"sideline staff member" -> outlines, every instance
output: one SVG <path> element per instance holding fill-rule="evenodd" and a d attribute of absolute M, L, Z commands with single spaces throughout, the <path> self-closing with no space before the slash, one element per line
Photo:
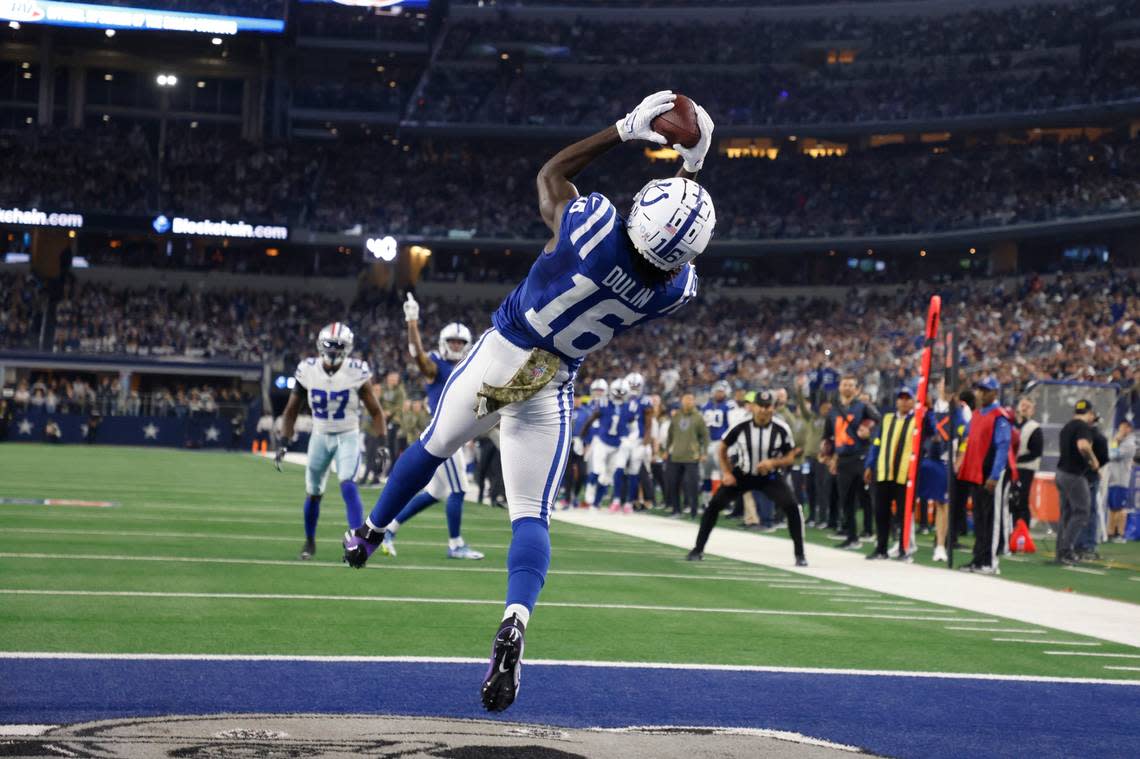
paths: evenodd
<path fill-rule="evenodd" d="M 1061 429 L 1059 444 L 1060 455 L 1057 466 L 1056 483 L 1060 495 L 1061 521 L 1058 532 L 1056 562 L 1068 565 L 1077 564 L 1074 548 L 1091 516 L 1091 491 L 1086 474 L 1099 472 L 1100 463 L 1093 451 L 1093 423 L 1097 416 L 1092 404 L 1086 400 L 1080 400 L 1075 405 L 1073 418 Z"/>
<path fill-rule="evenodd" d="M 773 418 L 774 395 L 769 391 L 760 391 L 750 405 L 752 417 L 730 429 L 722 439 L 717 452 L 722 475 L 721 485 L 703 514 L 695 548 L 687 555 L 689 560 L 703 559 L 703 551 L 720 513 L 733 499 L 744 492 L 759 491 L 785 513 L 794 546 L 796 566 L 807 566 L 803 543 L 803 519 L 800 507 L 784 476 L 784 470 L 792 465 L 800 450 L 795 448 L 790 428 L 783 422 Z"/>

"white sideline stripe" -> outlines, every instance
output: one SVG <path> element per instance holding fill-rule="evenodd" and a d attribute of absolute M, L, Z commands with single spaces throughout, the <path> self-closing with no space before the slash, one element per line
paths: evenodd
<path fill-rule="evenodd" d="M 1061 656 L 1080 656 L 1103 657 L 1113 658 L 1140 659 L 1140 654 L 1107 653 L 1099 652 L 1067 651 L 1046 651 L 1041 652 L 1046 655 Z"/>
<path fill-rule="evenodd" d="M 0 724 L 0 736 L 9 737 L 29 737 L 41 735 L 59 726 L 58 725 L 36 724 Z"/>
<path fill-rule="evenodd" d="M 809 674 L 1000 681 L 1095 684 L 1140 686 L 1140 679 L 1133 680 L 1098 678 L 900 670 L 864 670 L 845 668 L 823 668 L 720 664 L 580 660 L 526 659 L 527 665 L 633 669 Z M 272 661 L 330 663 L 413 663 L 436 664 L 486 664 L 486 658 L 459 657 L 305 655 L 121 653 L 46 652 L 28 651 L 0 651 L 0 660 L 54 660 L 229 661 Z"/>
<path fill-rule="evenodd" d="M 1105 571 L 1086 568 L 1066 566 L 1062 568 L 1066 571 L 1075 572 L 1103 576 L 1107 574 Z"/>
<path fill-rule="evenodd" d="M 280 566 L 299 568 L 311 567 L 344 569 L 344 563 L 314 561 L 245 559 L 197 557 L 82 554 L 18 553 L 0 552 L 0 559 L 18 559 L 80 561 L 141 561 L 145 562 Z M 765 583 L 764 578 L 654 573 L 553 569 L 550 576 L 572 576 L 691 580 L 710 581 L 737 581 Z M 501 574 L 505 571 L 500 568 L 473 567 L 468 563 L 445 566 L 399 564 L 386 559 L 366 565 L 367 569 L 418 571 L 438 571 L 488 573 Z"/>
<path fill-rule="evenodd" d="M 408 603 L 467 605 L 502 605 L 502 599 L 473 599 L 388 596 L 349 596 L 301 594 L 208 593 L 149 591 L 101 591 L 0 588 L 0 595 L 117 597 L 144 598 L 174 598 L 232 600 L 332 601 L 337 602 Z M 942 616 L 914 616 L 836 612 L 801 611 L 747 608 L 698 607 L 628 604 L 577 603 L 543 601 L 543 607 L 582 609 L 622 610 L 685 613 L 713 613 L 772 616 L 879 619 L 909 621 L 960 621 L 991 622 L 997 620 L 983 619 L 960 619 Z"/>
<path fill-rule="evenodd" d="M 910 611 L 926 613 L 936 613 L 948 615 L 955 619 L 958 612 L 955 610 L 931 609 L 916 609 L 906 608 L 902 609 L 892 606 L 881 606 L 869 604 L 862 607 L 865 611 Z"/>
<path fill-rule="evenodd" d="M 882 605 L 901 606 L 912 606 L 917 604 L 913 601 L 902 601 L 876 600 L 875 602 Z M 828 599 L 836 602 L 855 603 L 861 603 L 861 600 L 838 596 Z"/>
<path fill-rule="evenodd" d="M 943 629 L 961 631 L 984 632 L 1019 634 L 1029 634 L 1044 635 L 1049 632 L 1045 630 L 986 627 L 956 626 L 945 626 Z"/>
<path fill-rule="evenodd" d="M 1103 645 L 1098 642 L 1072 641 L 1064 641 L 1037 639 L 994 637 L 990 639 L 995 642 L 1026 643 L 1033 643 L 1045 645 L 1087 646 L 1094 647 Z"/>
<path fill-rule="evenodd" d="M 298 542 L 296 537 L 256 535 L 222 534 L 186 532 L 160 532 L 89 530 L 83 529 L 84 536 L 95 535 L 125 538 L 137 537 L 142 538 L 175 538 L 269 542 Z M 632 550 L 613 548 L 573 548 L 558 546 L 556 550 L 563 551 L 624 554 L 629 555 L 664 557 L 677 557 L 676 552 L 644 550 Z M 6 528 L 4 533 L 39 534 L 61 535 L 60 529 L 36 528 Z M 440 541 L 402 541 L 403 545 L 439 547 Z M 503 544 L 488 544 L 480 543 L 479 548 L 498 549 L 506 549 L 510 546 Z"/>
<path fill-rule="evenodd" d="M 821 747 L 844 752 L 862 754 L 863 750 L 857 747 L 835 743 L 794 732 L 759 728 L 724 728 L 700 726 L 642 725 L 617 728 L 585 728 L 589 731 L 609 733 L 649 733 L 679 730 L 709 732 L 719 735 L 742 735 L 765 738 L 771 738 L 787 742 Z"/>
<path fill-rule="evenodd" d="M 952 572 L 943 568 L 895 562 L 866 562 L 861 554 L 813 544 L 807 547 L 810 568 L 789 567 L 787 539 L 735 530 L 716 531 L 705 553 L 706 558 L 718 556 L 758 566 L 782 568 L 796 575 L 852 586 L 868 591 L 958 609 L 971 614 L 999 617 L 1000 624 L 1041 626 L 1072 635 L 1114 642 L 1140 648 L 1140 625 L 1136 624 L 1138 604 L 1079 593 L 1068 593 L 1002 578 L 981 577 L 970 573 Z M 694 528 L 666 518 L 641 514 L 617 523 L 586 513 L 558 512 L 553 516 L 556 520 L 637 537 L 686 550 L 692 545 Z"/>
<path fill-rule="evenodd" d="M 1104 669 L 1110 670 L 1127 671 L 1135 671 L 1140 672 L 1140 667 L 1120 666 L 1109 665 L 1105 665 Z"/>

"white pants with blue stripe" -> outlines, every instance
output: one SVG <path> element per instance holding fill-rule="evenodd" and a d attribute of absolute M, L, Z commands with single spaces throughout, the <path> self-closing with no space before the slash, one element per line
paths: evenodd
<path fill-rule="evenodd" d="M 323 433 L 313 432 L 310 436 L 307 452 L 308 460 L 306 471 L 306 492 L 310 495 L 323 495 L 328 472 L 331 463 L 335 460 L 339 481 L 351 480 L 354 476 L 360 461 L 361 452 L 360 433 L 355 430 L 338 433 Z"/>
<path fill-rule="evenodd" d="M 438 501 L 444 500 L 450 495 L 455 493 L 465 495 L 468 483 L 466 468 L 466 459 L 463 448 L 461 446 L 451 457 L 443 462 L 436 470 L 431 480 L 425 490 L 431 497 Z"/>
<path fill-rule="evenodd" d="M 476 393 L 485 384 L 504 387 L 526 362 L 530 352 L 514 345 L 492 328 L 482 335 L 464 360 L 455 368 L 446 384 L 431 422 L 420 438 L 425 448 L 433 456 L 451 459 L 463 444 L 500 424 L 500 448 L 504 481 L 511 520 L 535 516 L 548 521 L 553 502 L 556 497 L 572 441 L 573 377 L 568 366 L 561 364 L 553 380 L 531 398 L 511 404 L 480 419 L 475 417 Z"/>
<path fill-rule="evenodd" d="M 590 471 L 597 475 L 598 484 L 608 487 L 612 484 L 617 468 L 624 468 L 620 460 L 621 450 L 620 446 L 611 445 L 597 437 L 590 443 Z"/>

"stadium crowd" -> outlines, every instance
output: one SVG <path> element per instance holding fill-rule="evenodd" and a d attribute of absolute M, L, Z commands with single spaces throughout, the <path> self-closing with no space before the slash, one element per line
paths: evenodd
<path fill-rule="evenodd" d="M 721 378 L 743 386 L 792 386 L 797 377 L 826 368 L 858 374 L 873 399 L 888 398 L 901 380 L 915 376 L 925 305 L 933 292 L 943 296 L 943 328 L 958 335 L 962 365 L 968 371 L 993 373 L 1011 394 L 1036 378 L 1133 382 L 1140 367 L 1140 273 L 1129 271 L 1046 278 L 1036 275 L 1014 280 L 963 280 L 940 285 L 915 282 L 888 292 L 852 289 L 839 301 L 818 298 L 737 300 L 730 289 L 708 289 L 682 320 L 651 322 L 635 338 L 619 337 L 607 350 L 591 356 L 580 372 L 584 388 L 592 378 L 620 376 L 637 366 L 655 390 L 670 398 L 685 390 L 704 389 Z M 404 330 L 402 313 L 396 300 L 359 301 L 351 306 L 313 293 L 305 296 L 239 291 L 154 288 L 132 291 L 81 281 L 69 285 L 58 307 L 53 347 L 57 352 L 110 353 L 150 356 L 221 357 L 269 363 L 277 372 L 289 372 L 301 356 L 311 354 L 315 330 L 334 319 L 353 325 L 357 348 L 377 372 L 412 372 L 403 341 L 392 338 Z M 34 282 L 5 274 L 0 283 L 16 296 L 0 315 L 0 348 L 26 347 L 34 336 Z M 477 334 L 488 326 L 494 303 L 425 301 L 422 319 L 429 336 L 446 322 L 461 320 Z"/>
<path fill-rule="evenodd" d="M 175 383 L 171 385 L 155 384 L 144 389 L 132 388 L 124 392 L 119 375 L 73 375 L 49 373 L 33 373 L 30 377 L 21 379 L 3 392 L 8 404 L 17 413 L 41 410 L 48 414 L 62 414 L 177 417 L 213 416 L 221 412 L 238 408 L 247 401 L 237 389 L 227 385 Z"/>

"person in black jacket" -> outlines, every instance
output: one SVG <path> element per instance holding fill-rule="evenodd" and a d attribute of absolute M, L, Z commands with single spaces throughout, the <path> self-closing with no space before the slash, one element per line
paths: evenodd
<path fill-rule="evenodd" d="M 758 491 L 768 498 L 785 514 L 794 546 L 796 566 L 807 567 L 803 543 L 803 514 L 784 475 L 802 449 L 796 448 L 790 427 L 782 421 L 773 418 L 774 393 L 760 390 L 750 404 L 751 418 L 732 427 L 721 440 L 718 449 L 718 458 L 722 474 L 721 485 L 707 507 L 702 518 L 695 547 L 688 554 L 688 560 L 700 560 L 720 512 L 736 498 L 746 492 Z"/>
<path fill-rule="evenodd" d="M 829 414 L 824 434 L 833 447 L 834 455 L 829 466 L 832 474 L 836 479 L 839 505 L 844 521 L 846 540 L 838 547 L 853 550 L 861 549 L 856 514 L 856 505 L 865 489 L 863 479 L 864 461 L 871 447 L 871 430 L 879 420 L 877 413 L 869 406 L 857 398 L 859 387 L 858 381 L 852 374 L 841 377 L 839 388 L 839 398 Z"/>

